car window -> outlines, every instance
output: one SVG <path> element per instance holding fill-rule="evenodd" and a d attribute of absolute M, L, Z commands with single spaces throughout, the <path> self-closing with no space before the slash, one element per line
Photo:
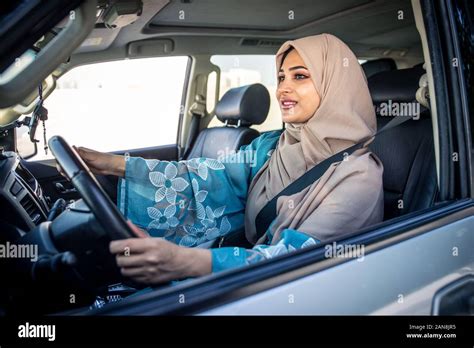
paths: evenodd
<path fill-rule="evenodd" d="M 255 83 L 261 83 L 268 89 L 271 99 L 270 109 L 266 121 L 260 125 L 254 125 L 251 127 L 261 132 L 278 129 L 282 129 L 282 124 L 281 115 L 275 94 L 277 85 L 275 59 L 275 55 L 215 55 L 211 57 L 211 62 L 219 67 L 221 71 L 219 83 L 219 100 L 229 89 Z M 208 125 L 211 127 L 222 126 L 223 124 L 215 116 Z"/>
<path fill-rule="evenodd" d="M 71 144 L 88 147 L 100 151 L 124 150 L 156 146 L 176 143 L 181 101 L 188 57 L 162 57 L 106 62 L 80 66 L 71 70 L 59 79 L 55 91 L 43 102 L 48 111 L 48 121 L 46 122 L 47 138 L 56 135 L 61 135 Z M 49 150 L 47 156 L 43 150 L 43 129 L 40 123 L 35 136 L 39 140 L 38 153 L 32 160 L 53 158 Z M 27 132 L 22 135 L 28 137 Z"/>

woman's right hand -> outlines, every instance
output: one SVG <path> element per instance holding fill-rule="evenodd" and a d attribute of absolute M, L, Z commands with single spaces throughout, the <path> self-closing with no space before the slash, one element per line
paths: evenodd
<path fill-rule="evenodd" d="M 94 174 L 105 175 L 113 175 L 123 177 L 125 174 L 125 160 L 124 156 L 116 155 L 100 152 L 90 149 L 83 147 L 75 147 L 74 147 L 80 156 L 88 166 Z M 61 169 L 57 166 L 60 173 L 64 175 Z"/>

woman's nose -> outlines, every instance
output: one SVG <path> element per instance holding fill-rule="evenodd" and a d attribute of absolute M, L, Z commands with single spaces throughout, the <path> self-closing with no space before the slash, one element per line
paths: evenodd
<path fill-rule="evenodd" d="M 292 87 L 290 82 L 288 82 L 285 80 L 282 80 L 278 86 L 277 91 L 278 94 L 289 93 L 292 91 Z"/>

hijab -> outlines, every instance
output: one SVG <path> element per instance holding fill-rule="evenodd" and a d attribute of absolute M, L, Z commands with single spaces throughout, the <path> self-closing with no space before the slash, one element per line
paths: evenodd
<path fill-rule="evenodd" d="M 342 208 L 352 217 L 351 225 L 359 227 L 383 218 L 382 164 L 375 155 L 371 154 L 367 147 L 376 131 L 376 118 L 365 75 L 356 57 L 347 45 L 335 36 L 328 34 L 322 34 L 285 42 L 276 53 L 277 75 L 282 65 L 285 54 L 288 50 L 295 49 L 306 65 L 313 83 L 321 101 L 313 116 L 303 123 L 287 123 L 285 128 L 270 158 L 257 173 L 250 183 L 245 215 L 246 238 L 252 243 L 263 243 L 265 235 L 258 241 L 255 224 L 256 216 L 269 200 L 315 165 L 334 154 L 368 138 L 364 146 L 343 161 L 332 164 L 322 177 L 302 191 L 289 197 L 279 197 L 277 204 L 277 217 L 270 227 L 273 245 L 281 238 L 280 234 L 283 229 L 290 228 L 305 232 L 321 240 L 337 237 L 341 232 L 342 226 L 334 214 L 317 212 L 324 205 L 326 213 L 332 204 L 335 212 Z M 354 185 L 364 188 L 356 197 L 340 197 L 346 192 L 353 192 Z M 335 202 L 344 202 L 343 207 L 334 206 Z M 365 204 L 365 210 L 360 213 L 360 204 Z"/>

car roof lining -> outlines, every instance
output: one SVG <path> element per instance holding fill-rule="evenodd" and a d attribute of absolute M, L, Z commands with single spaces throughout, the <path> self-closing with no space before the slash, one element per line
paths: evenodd
<path fill-rule="evenodd" d="M 222 54 L 275 54 L 280 45 L 287 40 L 327 32 L 338 36 L 347 43 L 359 58 L 374 58 L 389 57 L 397 61 L 409 61 L 411 65 L 423 61 L 423 54 L 410 0 L 333 0 L 330 4 L 325 0 L 298 0 L 288 5 L 280 5 L 274 0 L 262 0 L 258 4 L 259 14 L 264 7 L 266 12 L 261 24 L 255 25 L 256 16 L 252 12 L 257 3 L 244 0 L 250 4 L 244 7 L 241 2 L 203 0 L 188 3 L 172 0 L 143 0 L 143 13 L 137 21 L 123 28 L 109 29 L 97 24 L 84 43 L 72 54 L 70 67 L 64 67 L 66 71 L 73 66 L 94 62 L 121 59 L 129 57 L 129 45 L 133 42 L 147 40 L 168 39 L 173 41 L 172 50 L 167 52 L 156 50 L 142 56 L 160 56 Z M 286 25 L 272 24 L 276 19 L 281 17 L 285 6 L 294 12 L 295 20 Z M 171 20 L 171 14 L 182 7 L 190 20 L 178 22 Z M 237 26 L 235 18 L 246 18 L 252 16 L 247 28 Z M 311 14 L 316 13 L 313 17 L 306 15 L 299 17 L 302 12 Z M 230 7 L 232 16 L 227 15 L 231 3 L 239 4 Z M 216 17 L 219 21 L 219 28 L 214 24 Z M 404 19 L 398 19 L 401 10 Z M 211 11 L 213 5 L 218 8 Z M 190 14 L 195 12 L 194 17 Z"/>
<path fill-rule="evenodd" d="M 203 28 L 209 28 L 283 31 L 295 30 L 316 21 L 324 20 L 332 16 L 338 16 L 342 13 L 353 10 L 373 2 L 375 0 L 334 0 L 330 2 L 309 0 L 292 0 L 290 7 L 287 1 L 261 0 L 257 1 L 251 0 L 222 0 L 218 1 L 212 0 L 201 0 L 197 2 L 190 2 L 186 3 L 175 1 L 171 1 L 162 8 L 152 19 L 148 24 L 148 31 L 152 32 L 168 26 Z"/>

